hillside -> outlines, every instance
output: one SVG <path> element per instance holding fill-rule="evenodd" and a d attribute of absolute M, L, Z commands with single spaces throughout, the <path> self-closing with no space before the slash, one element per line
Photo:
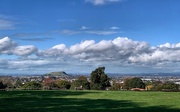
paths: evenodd
<path fill-rule="evenodd" d="M 63 71 L 59 71 L 61 72 L 51 72 L 44 75 L 44 76 L 57 77 L 70 77 L 72 76 Z"/>

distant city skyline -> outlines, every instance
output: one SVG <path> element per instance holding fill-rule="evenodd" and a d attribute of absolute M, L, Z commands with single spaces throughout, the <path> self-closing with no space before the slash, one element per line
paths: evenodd
<path fill-rule="evenodd" d="M 106 67 L 106 73 L 147 73 L 180 72 L 180 35 L 179 31 L 180 27 L 180 0 L 1 0 L 0 9 L 0 73 L 9 74 L 24 74 L 40 74 L 55 71 L 64 71 L 68 73 L 89 73 L 96 68 L 100 66 Z"/>

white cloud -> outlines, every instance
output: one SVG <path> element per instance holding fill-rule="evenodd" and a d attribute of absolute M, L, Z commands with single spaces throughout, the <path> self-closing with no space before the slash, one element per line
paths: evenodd
<path fill-rule="evenodd" d="M 161 48 L 180 48 L 180 43 L 174 44 L 166 43 L 158 46 Z"/>
<path fill-rule="evenodd" d="M 113 30 L 118 30 L 120 28 L 118 27 L 114 26 L 109 29 Z"/>
<path fill-rule="evenodd" d="M 9 38 L 5 37 L 6 38 L 0 39 L 0 53 L 6 55 L 6 54 L 17 55 L 18 59 L 0 59 L 0 71 L 6 70 L 19 70 L 26 71 L 31 70 L 40 72 L 51 71 L 67 70 L 71 71 L 82 70 L 82 66 L 84 70 L 90 70 L 90 68 L 100 66 L 107 66 L 111 69 L 117 68 L 115 69 L 121 68 L 125 70 L 132 69 L 140 69 L 138 70 L 146 72 L 146 70 L 141 70 L 141 68 L 145 69 L 149 69 L 149 71 L 165 70 L 170 71 L 178 71 L 180 67 L 178 67 L 180 64 L 180 43 L 173 44 L 167 43 L 161 45 L 155 46 L 150 46 L 147 42 L 141 41 L 135 41 L 130 39 L 126 37 L 118 37 L 114 39 L 110 40 L 102 40 L 98 42 L 94 40 L 86 40 L 76 44 L 69 46 L 63 44 L 59 44 L 52 47 L 46 50 L 38 50 L 34 45 L 29 45 L 19 46 Z M 36 53 L 38 55 L 31 55 Z"/>
<path fill-rule="evenodd" d="M 87 30 L 89 28 L 85 26 L 83 26 L 79 29 L 83 30 Z"/>
<path fill-rule="evenodd" d="M 11 40 L 11 39 L 7 37 L 3 37 L 5 38 L 0 39 L 0 54 L 7 53 L 14 47 L 16 46 L 16 43 Z"/>
<path fill-rule="evenodd" d="M 66 49 L 66 45 L 64 44 L 61 44 L 57 45 L 51 48 L 54 49 L 62 50 Z"/>
<path fill-rule="evenodd" d="M 8 37 L 3 37 L 5 38 L 0 39 L 0 54 L 8 54 L 22 56 L 27 56 L 32 54 L 36 52 L 37 50 L 38 49 L 34 46 L 30 45 L 23 46 L 19 46 L 13 41 Z"/>
<path fill-rule="evenodd" d="M 137 63 L 141 63 L 151 66 L 151 64 L 156 65 L 166 65 L 168 63 L 173 63 L 180 62 L 180 56 L 179 58 L 180 52 L 179 42 L 178 44 L 173 44 L 165 43 L 167 44 L 160 45 L 157 47 L 153 47 L 152 52 L 140 54 L 129 57 L 129 60 L 132 62 Z"/>
<path fill-rule="evenodd" d="M 123 0 L 85 0 L 85 2 L 88 2 L 93 4 L 94 5 L 103 5 L 107 3 L 120 2 Z"/>
<path fill-rule="evenodd" d="M 86 0 L 86 2 L 90 2 L 94 4 L 95 5 L 101 5 L 105 4 L 105 0 Z"/>
<path fill-rule="evenodd" d="M 46 51 L 40 51 L 38 54 L 41 56 L 47 56 L 45 57 L 52 56 L 57 56 L 57 57 L 66 55 L 72 57 L 70 58 L 74 58 L 87 61 L 88 60 L 117 60 L 121 59 L 123 60 L 128 58 L 128 57 L 137 53 L 145 52 L 149 52 L 149 46 L 147 43 L 143 42 L 141 42 L 133 41 L 125 37 L 119 37 L 113 40 L 103 40 L 97 43 L 96 44 L 94 40 L 87 40 L 82 42 L 78 44 L 73 45 L 68 48 L 69 47 L 63 47 L 66 46 L 62 44 L 54 46 L 53 48 L 49 49 Z M 54 49 L 55 48 L 57 49 Z M 61 49 L 58 49 L 59 48 Z"/>
<path fill-rule="evenodd" d="M 30 45 L 25 45 L 27 46 L 17 46 L 17 47 L 13 49 L 12 53 L 19 56 L 27 56 L 32 54 L 36 52 L 37 50 L 38 49 L 34 46 Z"/>
<path fill-rule="evenodd" d="M 77 54 L 85 51 L 86 50 L 96 42 L 93 40 L 87 40 L 85 41 L 84 41 L 79 44 L 73 45 L 67 50 L 69 52 L 67 53 L 73 54 Z"/>
<path fill-rule="evenodd" d="M 71 60 L 78 60 L 82 63 L 86 63 L 86 62 L 94 64 L 98 64 L 96 63 L 115 66 L 122 66 L 124 65 L 129 66 L 133 66 L 150 67 L 155 69 L 156 67 L 159 68 L 165 68 L 169 66 L 169 64 L 173 64 L 174 62 L 179 63 L 180 63 L 180 59 L 179 54 L 180 56 L 180 50 L 179 43 L 177 44 L 167 44 L 156 46 L 158 47 L 150 46 L 147 42 L 139 41 L 134 41 L 126 37 L 118 37 L 112 40 L 101 40 L 101 41 L 97 43 L 93 40 L 89 40 L 83 41 L 77 44 L 67 47 L 63 44 L 58 45 L 53 47 L 53 48 L 43 51 L 38 52 L 39 56 L 46 57 L 46 58 L 51 57 L 56 58 L 56 57 L 60 58 L 64 60 L 64 58 Z"/>
<path fill-rule="evenodd" d="M 165 47 L 170 47 L 171 46 L 170 43 L 166 43 L 162 45 L 159 45 L 160 48 Z"/>

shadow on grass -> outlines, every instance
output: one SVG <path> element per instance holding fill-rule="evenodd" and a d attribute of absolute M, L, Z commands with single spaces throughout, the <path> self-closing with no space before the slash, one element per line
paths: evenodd
<path fill-rule="evenodd" d="M 6 94 L 9 94 L 15 96 L 13 97 L 1 97 L 0 102 L 0 111 L 3 112 L 141 112 L 139 111 L 146 112 L 179 112 L 180 110 L 180 109 L 173 109 L 169 107 L 165 106 L 144 107 L 141 106 L 144 104 L 136 103 L 132 102 L 132 101 L 124 100 L 120 100 L 100 99 L 96 99 L 78 98 L 72 97 L 74 98 L 67 98 L 59 97 L 55 98 L 51 97 L 56 95 L 59 96 L 63 96 L 72 95 L 70 96 L 76 95 L 89 94 L 87 93 L 93 94 L 91 93 L 96 94 L 96 92 L 77 92 L 65 91 L 61 92 L 57 91 L 38 92 L 39 91 L 27 92 L 29 91 L 25 92 L 19 92 L 12 94 L 11 92 Z M 38 93 L 43 93 L 41 94 Z"/>
<path fill-rule="evenodd" d="M 41 97 L 45 98 L 57 96 L 60 97 L 70 96 L 81 95 L 87 94 L 98 93 L 100 92 L 96 92 L 82 91 L 37 91 L 39 90 L 35 91 L 31 90 L 33 91 L 10 91 L 0 92 L 0 95 L 3 95 L 5 93 L 7 96 L 12 97 L 19 97 L 23 96 L 24 98 L 24 96 L 29 97 Z"/>

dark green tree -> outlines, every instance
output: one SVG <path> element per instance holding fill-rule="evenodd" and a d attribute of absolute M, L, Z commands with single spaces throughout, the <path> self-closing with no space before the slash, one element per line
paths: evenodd
<path fill-rule="evenodd" d="M 3 84 L 0 80 L 0 89 L 4 89 L 8 86 L 4 84 Z"/>
<path fill-rule="evenodd" d="M 10 76 L 4 76 L 6 77 L 2 77 L 1 80 L 3 84 L 7 86 L 7 88 L 14 88 L 13 82 L 14 82 L 12 77 Z"/>
<path fill-rule="evenodd" d="M 69 81 L 63 80 L 57 80 L 56 83 L 59 89 L 69 89 L 71 85 Z"/>
<path fill-rule="evenodd" d="M 132 78 L 130 81 L 130 87 L 133 88 L 143 88 L 144 90 L 145 86 L 145 85 L 143 81 L 139 78 L 135 77 L 136 78 Z"/>
<path fill-rule="evenodd" d="M 102 90 L 107 89 L 105 88 L 110 86 L 109 80 L 110 80 L 107 75 L 106 75 L 104 71 L 105 71 L 105 67 L 100 67 L 98 68 L 93 71 L 92 70 L 90 81 L 91 79 L 90 86 L 92 90 Z"/>
<path fill-rule="evenodd" d="M 174 83 L 175 82 L 166 81 L 168 82 L 163 83 L 162 88 L 162 90 L 167 91 L 179 91 L 179 85 Z"/>
<path fill-rule="evenodd" d="M 128 90 L 132 88 L 140 88 L 144 89 L 145 88 L 145 84 L 144 83 L 140 78 L 135 77 L 133 78 L 129 78 L 124 81 L 124 89 L 128 89 Z"/>

